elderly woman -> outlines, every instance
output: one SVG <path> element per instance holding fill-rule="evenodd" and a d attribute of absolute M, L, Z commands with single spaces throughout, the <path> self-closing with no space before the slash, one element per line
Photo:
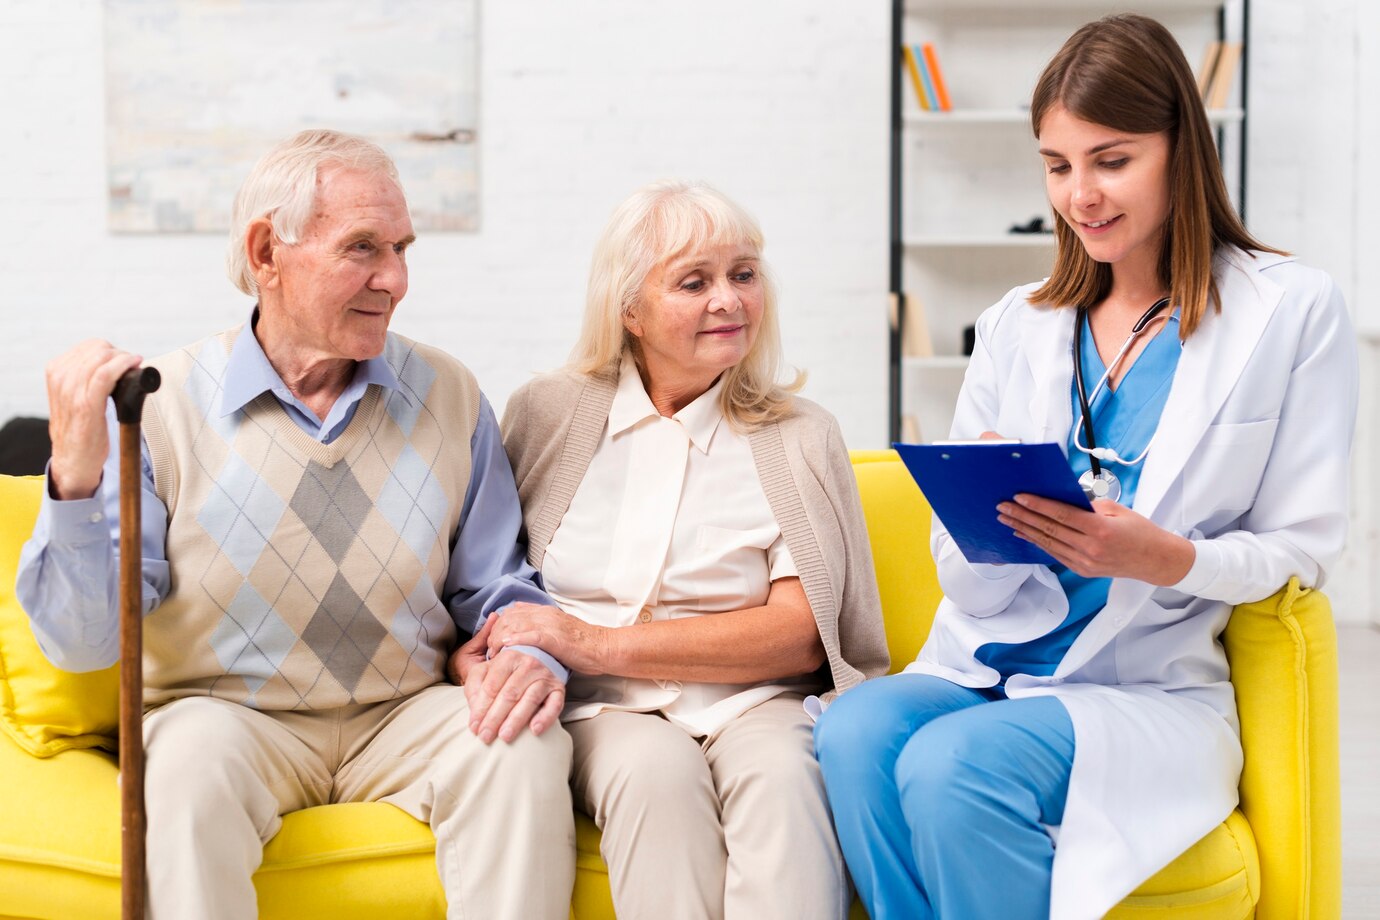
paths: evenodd
<path fill-rule="evenodd" d="M 774 287 L 761 255 L 762 235 L 754 219 L 719 193 L 704 186 L 662 182 L 639 190 L 615 211 L 594 253 L 584 327 L 570 367 L 529 383 L 509 401 L 502 428 L 519 487 L 532 562 L 559 608 L 518 604 L 493 621 L 489 647 L 538 646 L 572 669 L 563 719 L 574 741 L 572 784 L 577 803 L 600 825 L 616 910 L 620 918 L 721 917 L 842 918 L 847 912 L 847 884 L 812 746 L 806 694 L 834 694 L 887 669 L 888 661 L 867 535 L 850 464 L 834 417 L 776 382 L 780 351 Z"/>

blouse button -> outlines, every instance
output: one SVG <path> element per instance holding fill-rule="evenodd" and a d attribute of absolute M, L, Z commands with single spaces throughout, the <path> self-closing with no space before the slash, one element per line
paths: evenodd
<path fill-rule="evenodd" d="M 652 621 L 653 617 L 651 610 L 647 608 L 643 608 L 638 617 L 639 622 L 644 623 L 648 623 Z"/>

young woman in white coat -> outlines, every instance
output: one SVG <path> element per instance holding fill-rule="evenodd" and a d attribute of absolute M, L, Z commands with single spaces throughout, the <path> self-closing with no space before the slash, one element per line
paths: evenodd
<path fill-rule="evenodd" d="M 1172 36 L 1155 21 L 1127 14 L 1090 23 L 1073 35 L 1041 75 L 1030 106 L 1059 243 L 1052 275 L 1042 283 L 1017 288 L 979 318 L 976 345 L 957 407 L 952 437 L 1000 436 L 1061 444 L 1094 501 L 1092 512 L 1022 494 L 992 510 L 1018 535 L 1043 547 L 1058 564 L 970 565 L 937 520 L 931 544 L 945 596 L 924 649 L 904 673 L 868 682 L 837 699 L 816 724 L 816 745 L 844 854 L 871 918 L 1095 918 L 1226 818 L 1236 804 L 1242 753 L 1228 664 L 1218 639 L 1234 604 L 1268 597 L 1292 577 L 1319 586 L 1342 548 L 1346 525 L 1348 464 L 1357 400 L 1356 345 L 1341 295 L 1327 276 L 1253 240 L 1232 210 L 1192 71 Z"/>

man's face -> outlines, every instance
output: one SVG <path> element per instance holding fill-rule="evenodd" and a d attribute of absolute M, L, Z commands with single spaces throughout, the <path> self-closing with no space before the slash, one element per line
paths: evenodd
<path fill-rule="evenodd" d="M 277 247 L 278 271 L 275 280 L 263 291 L 262 308 L 274 336 L 285 340 L 274 343 L 321 360 L 339 359 L 364 360 L 381 355 L 392 313 L 407 291 L 408 279 L 405 252 L 415 236 L 401 188 L 385 175 L 336 167 L 321 171 L 312 214 L 299 244 Z"/>

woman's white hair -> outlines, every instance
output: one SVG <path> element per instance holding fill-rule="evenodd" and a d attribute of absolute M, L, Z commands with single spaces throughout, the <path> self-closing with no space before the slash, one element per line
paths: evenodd
<path fill-rule="evenodd" d="M 232 212 L 226 263 L 228 275 L 235 286 L 250 296 L 258 296 L 257 283 L 249 267 L 246 246 L 246 232 L 251 221 L 267 216 L 272 223 L 275 236 L 288 246 L 299 243 L 311 216 L 318 183 L 324 169 L 335 167 L 375 173 L 389 178 L 402 189 L 396 165 L 381 147 L 361 137 L 325 129 L 304 130 L 272 148 L 255 165 L 235 196 Z"/>
<path fill-rule="evenodd" d="M 588 283 L 585 315 L 581 333 L 571 357 L 571 368 L 586 374 L 615 373 L 624 353 L 631 351 L 637 357 L 637 339 L 625 327 L 625 318 L 638 311 L 641 290 L 652 269 L 686 253 L 708 247 L 747 245 L 760 256 L 764 239 L 759 224 L 747 211 L 707 184 L 668 180 L 641 187 L 615 209 L 596 245 Z M 723 415 L 739 431 L 749 431 L 789 414 L 791 397 L 805 382 L 801 372 L 788 385 L 777 382 L 781 369 L 781 345 L 777 314 L 777 290 L 771 271 L 764 261 L 758 263 L 765 301 L 755 340 L 744 360 L 725 371 L 721 399 Z"/>

